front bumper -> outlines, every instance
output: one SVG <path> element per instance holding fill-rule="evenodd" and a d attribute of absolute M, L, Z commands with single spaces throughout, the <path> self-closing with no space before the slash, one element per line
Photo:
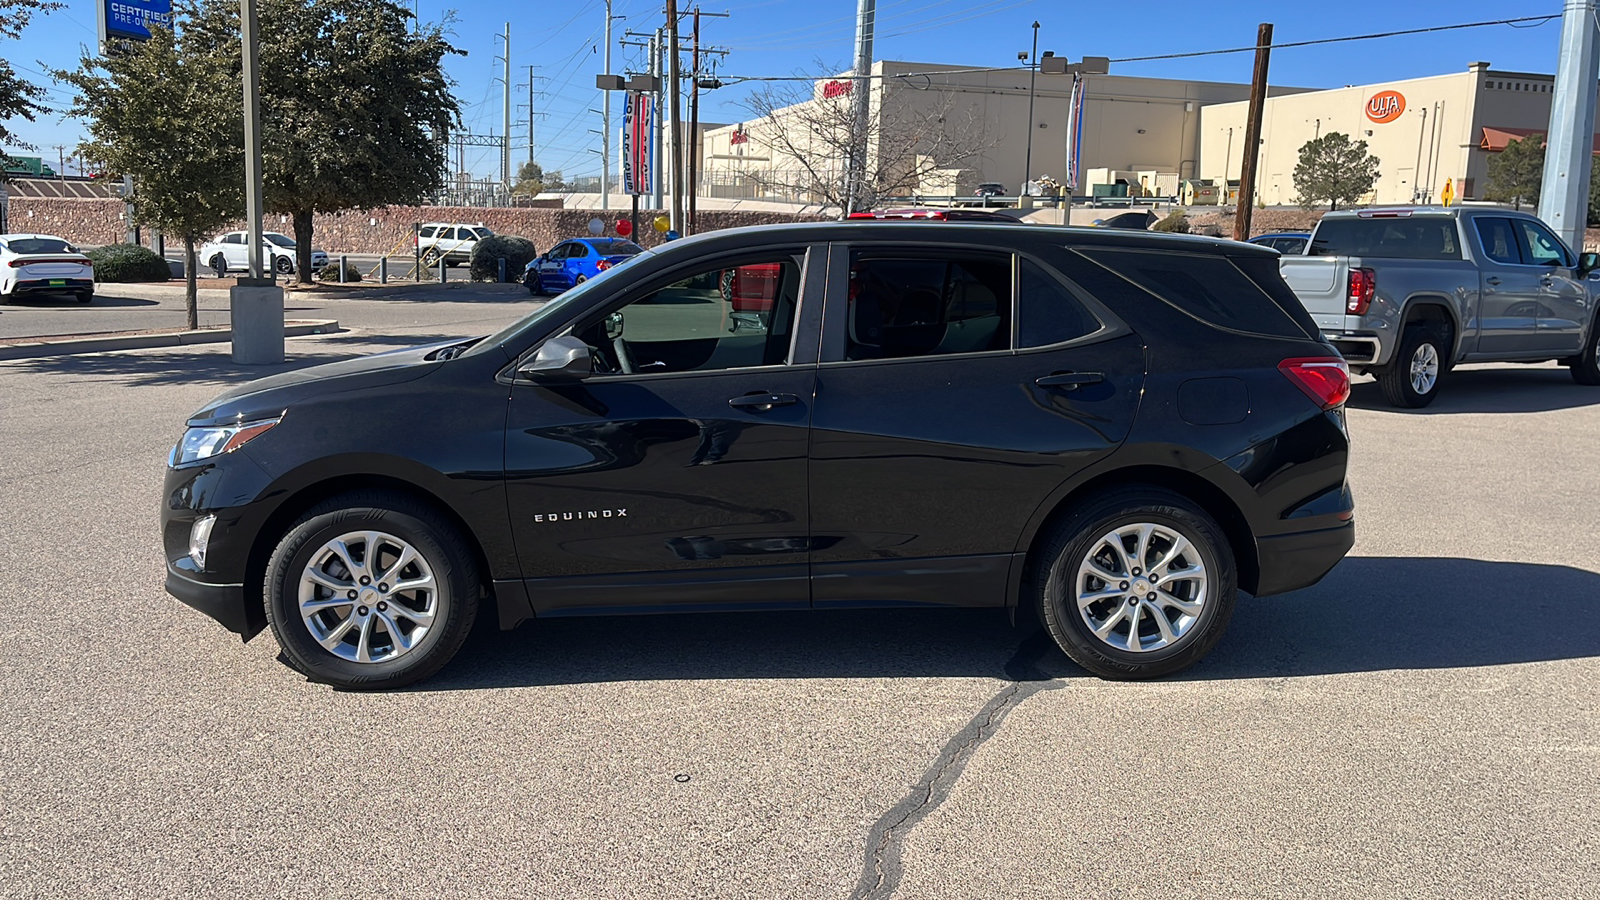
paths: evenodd
<path fill-rule="evenodd" d="M 179 569 L 177 564 L 168 562 L 165 590 L 175 598 L 215 620 L 229 631 L 239 635 L 247 642 L 265 627 L 264 617 L 258 605 L 253 611 L 247 604 L 243 584 L 214 584 L 197 580 Z"/>

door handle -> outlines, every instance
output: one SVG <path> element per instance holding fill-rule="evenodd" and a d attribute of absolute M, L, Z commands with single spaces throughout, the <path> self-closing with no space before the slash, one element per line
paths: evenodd
<path fill-rule="evenodd" d="M 1495 277 L 1489 277 L 1485 279 L 1486 283 L 1492 286 L 1498 286 L 1501 282 L 1499 278 Z"/>
<path fill-rule="evenodd" d="M 764 412 L 776 407 L 791 405 L 799 402 L 798 396 L 791 393 L 754 393 L 732 398 L 728 402 L 729 406 L 738 409 L 749 409 L 756 412 Z"/>
<path fill-rule="evenodd" d="M 1042 387 L 1059 387 L 1065 390 L 1073 390 L 1084 385 L 1102 382 L 1104 378 L 1103 373 L 1080 373 L 1062 372 L 1040 377 L 1035 380 L 1035 384 Z"/>

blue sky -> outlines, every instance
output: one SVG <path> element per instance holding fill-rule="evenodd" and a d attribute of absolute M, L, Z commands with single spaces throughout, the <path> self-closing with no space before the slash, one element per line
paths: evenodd
<path fill-rule="evenodd" d="M 1017 65 L 1016 52 L 1029 49 L 1032 21 L 1040 21 L 1040 49 L 1075 59 L 1089 54 L 1115 59 L 1252 45 L 1258 23 L 1272 21 L 1279 43 L 1561 12 L 1560 0 L 1514 3 L 1497 0 L 1345 0 L 1339 4 L 1231 1 L 1151 0 L 1137 4 L 1079 4 L 1031 0 L 878 0 L 878 58 L 979 66 Z M 593 75 L 601 73 L 605 0 L 518 4 L 480 0 L 416 0 L 423 20 L 436 20 L 454 10 L 453 42 L 469 54 L 447 62 L 468 128 L 474 133 L 500 132 L 499 35 L 511 11 L 514 161 L 526 159 L 528 65 L 538 65 L 536 155 L 541 164 L 570 176 L 599 173 L 599 114 Z M 1556 20 L 1536 27 L 1498 26 L 1275 51 L 1271 63 L 1271 83 L 1310 87 L 1336 87 L 1455 72 L 1480 59 L 1504 71 L 1554 72 L 1561 24 Z M 728 75 L 814 74 L 818 63 L 845 69 L 852 55 L 856 0 L 733 0 L 701 7 L 707 12 L 729 12 L 729 18 L 702 17 L 702 42 L 730 50 L 719 70 Z M 51 88 L 50 101 L 65 106 L 69 95 L 40 74 L 42 69 L 74 65 L 79 47 L 96 41 L 93 1 L 69 0 L 65 8 L 37 18 L 19 41 L 0 41 L 0 53 L 26 76 Z M 1248 82 L 1253 54 L 1239 54 L 1112 65 L 1112 73 L 1134 76 Z M 81 123 L 52 114 L 35 123 L 12 122 L 15 131 L 54 161 L 56 144 L 73 145 L 84 132 Z M 613 0 L 614 38 L 627 30 L 652 31 L 665 20 L 661 0 Z M 752 88 L 728 87 L 702 95 L 702 120 L 732 122 L 750 117 L 739 103 Z M 644 67 L 642 50 L 613 46 L 613 71 Z M 497 153 L 481 150 L 467 157 L 468 168 L 483 176 L 498 172 Z"/>

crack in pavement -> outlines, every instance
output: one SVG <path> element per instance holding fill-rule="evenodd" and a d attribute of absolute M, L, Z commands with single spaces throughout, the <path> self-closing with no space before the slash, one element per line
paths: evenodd
<path fill-rule="evenodd" d="M 1010 712 L 1037 692 L 1062 688 L 1064 683 L 1038 668 L 1037 663 L 1057 645 L 1043 628 L 1020 644 L 1005 665 L 1005 673 L 1012 683 L 996 694 L 947 743 L 919 781 L 913 785 L 906 797 L 880 817 L 868 834 L 863 870 L 849 900 L 884 900 L 895 893 L 903 876 L 902 852 L 905 839 L 915 826 L 947 799 L 976 750 L 996 733 Z"/>

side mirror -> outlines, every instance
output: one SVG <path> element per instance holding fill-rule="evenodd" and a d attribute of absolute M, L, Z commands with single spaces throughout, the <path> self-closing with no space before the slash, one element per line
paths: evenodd
<path fill-rule="evenodd" d="M 623 335 L 624 327 L 624 317 L 620 310 L 608 315 L 604 320 L 604 327 L 607 338 L 614 341 Z"/>
<path fill-rule="evenodd" d="M 1578 269 L 1579 273 L 1585 275 L 1597 269 L 1600 269 L 1600 253 L 1590 252 L 1586 252 L 1579 255 Z"/>
<path fill-rule="evenodd" d="M 535 381 L 573 381 L 593 373 L 593 358 L 591 348 L 581 340 L 569 334 L 547 340 L 538 350 L 533 357 L 518 368 L 518 376 Z"/>

